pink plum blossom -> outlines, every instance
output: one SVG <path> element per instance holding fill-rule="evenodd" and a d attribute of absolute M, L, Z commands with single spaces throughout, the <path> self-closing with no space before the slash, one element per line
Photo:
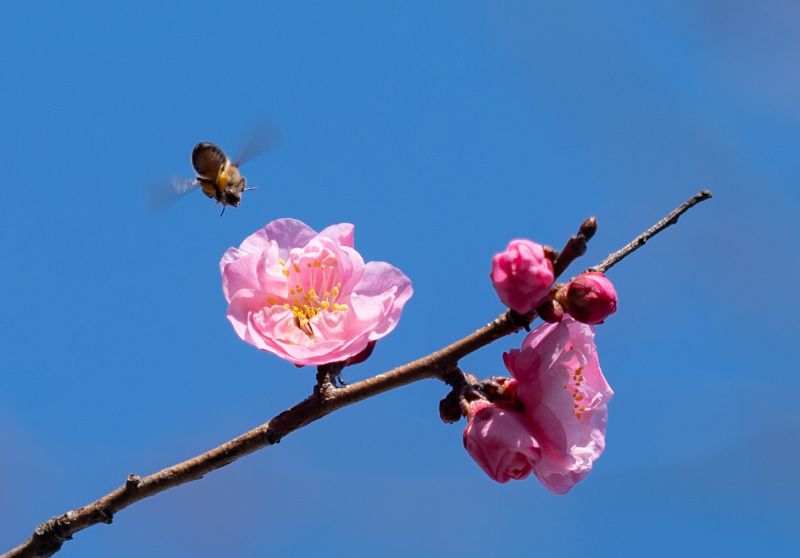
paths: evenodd
<path fill-rule="evenodd" d="M 553 263 L 546 257 L 544 249 L 541 245 L 526 239 L 517 239 L 510 242 L 505 251 L 498 253 L 493 257 L 490 277 L 500 299 L 508 307 L 521 314 L 525 314 L 535 309 L 547 294 L 554 280 Z"/>
<path fill-rule="evenodd" d="M 597 272 L 588 272 L 578 275 L 567 284 L 565 300 L 568 312 L 574 319 L 587 324 L 596 324 L 601 323 L 610 315 L 616 311 L 618 298 L 617 293 L 612 283 L 604 274 Z"/>
<path fill-rule="evenodd" d="M 404 306 L 413 293 L 411 282 L 401 271 L 385 262 L 365 262 L 354 248 L 354 225 L 345 223 L 333 225 L 318 233 L 300 221 L 292 219 L 277 219 L 246 238 L 239 247 L 227 249 L 220 263 L 225 297 L 229 304 L 227 316 L 237 334 L 245 341 L 262 350 L 271 352 L 297 365 L 317 365 L 344 361 L 364 351 L 369 343 L 388 335 L 397 324 Z"/>
<path fill-rule="evenodd" d="M 506 366 L 518 383 L 517 394 L 532 425 L 534 435 L 541 447 L 541 458 L 533 465 L 533 472 L 546 487 L 557 494 L 564 494 L 589 473 L 593 463 L 604 451 L 607 414 L 607 404 L 614 393 L 601 372 L 594 342 L 594 328 L 566 316 L 558 324 L 543 324 L 527 336 L 520 350 L 513 350 L 503 355 Z"/>
<path fill-rule="evenodd" d="M 507 404 L 492 404 L 482 400 L 471 404 L 469 413 L 468 422 L 463 434 L 464 446 L 470 455 L 489 477 L 500 483 L 505 483 L 512 479 L 519 480 L 526 478 L 539 458 L 540 451 L 538 443 L 533 435 L 527 417 Z"/>

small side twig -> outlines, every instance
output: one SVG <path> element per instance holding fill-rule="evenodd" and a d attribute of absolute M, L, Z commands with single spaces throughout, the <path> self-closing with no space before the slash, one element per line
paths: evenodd
<path fill-rule="evenodd" d="M 53 555 L 77 532 L 99 523 L 110 523 L 115 514 L 136 502 L 182 484 L 202 478 L 205 474 L 225 466 L 255 451 L 277 443 L 286 435 L 348 405 L 410 383 L 429 378 L 438 378 L 455 387 L 467 380 L 456 365 L 465 356 L 523 327 L 508 311 L 495 320 L 464 338 L 427 356 L 364 380 L 338 388 L 333 388 L 330 366 L 318 368 L 317 384 L 312 395 L 263 424 L 207 452 L 144 477 L 130 475 L 122 485 L 91 503 L 53 518 L 36 528 L 31 537 L 15 548 L 3 554 L 0 558 L 45 558 Z M 650 238 L 676 221 L 681 214 L 696 204 L 711 197 L 711 193 L 703 190 L 624 247 L 590 269 L 604 272 L 642 245 Z M 558 259 L 558 276 L 585 248 L 585 242 L 591 237 L 593 225 L 587 219 L 576 237 L 572 237 Z"/>
<path fill-rule="evenodd" d="M 586 253 L 588 240 L 590 240 L 597 230 L 597 219 L 593 216 L 586 219 L 580 227 L 578 233 L 574 236 L 570 237 L 554 263 L 554 275 L 557 279 L 574 260 Z"/>
<path fill-rule="evenodd" d="M 712 193 L 708 190 L 702 190 L 693 196 L 651 227 L 635 238 L 629 243 L 620 249 L 608 255 L 603 261 L 596 265 L 588 269 L 591 271 L 602 272 L 604 273 L 630 254 L 642 246 L 651 238 L 668 227 L 678 222 L 679 217 L 695 205 L 712 197 Z"/>

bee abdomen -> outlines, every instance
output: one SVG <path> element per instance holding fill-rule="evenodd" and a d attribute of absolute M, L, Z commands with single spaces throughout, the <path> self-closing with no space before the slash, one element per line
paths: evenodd
<path fill-rule="evenodd" d="M 209 142 L 201 142 L 196 145 L 192 152 L 192 164 L 198 176 L 214 180 L 216 179 L 219 173 L 225 166 L 227 161 L 227 157 L 221 148 L 214 144 Z"/>

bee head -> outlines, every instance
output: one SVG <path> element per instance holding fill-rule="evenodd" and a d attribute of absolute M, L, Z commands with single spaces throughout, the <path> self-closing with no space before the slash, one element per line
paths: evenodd
<path fill-rule="evenodd" d="M 226 205 L 231 205 L 236 207 L 240 204 L 241 200 L 241 193 L 233 191 L 226 191 L 224 195 L 224 200 Z"/>

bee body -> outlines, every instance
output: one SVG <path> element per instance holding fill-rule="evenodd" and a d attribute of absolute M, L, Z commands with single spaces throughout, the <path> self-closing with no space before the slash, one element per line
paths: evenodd
<path fill-rule="evenodd" d="M 223 205 L 223 212 L 226 205 L 238 206 L 241 201 L 241 197 L 246 188 L 246 179 L 240 173 L 237 165 L 230 160 L 219 146 L 209 142 L 201 142 L 196 145 L 192 152 L 192 164 L 196 173 L 196 180 L 200 185 L 204 194 L 208 197 Z"/>

